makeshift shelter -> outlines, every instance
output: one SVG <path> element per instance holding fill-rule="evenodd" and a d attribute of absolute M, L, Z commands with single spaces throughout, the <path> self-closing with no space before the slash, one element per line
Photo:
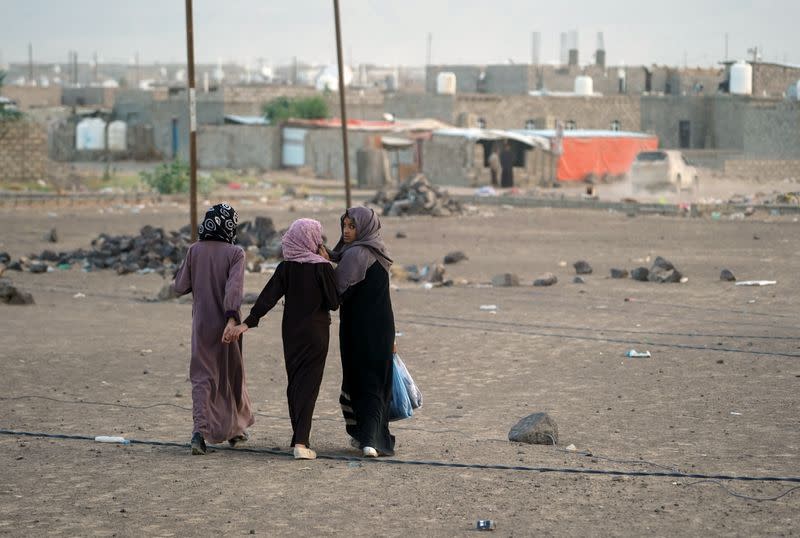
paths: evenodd
<path fill-rule="evenodd" d="M 471 187 L 490 184 L 490 174 L 488 166 L 488 158 L 494 146 L 509 143 L 514 154 L 514 176 L 516 185 L 529 185 L 536 179 L 538 166 L 545 150 L 549 149 L 549 143 L 546 138 L 509 131 L 493 129 L 467 128 L 449 128 L 434 130 L 431 138 L 423 143 L 422 170 L 432 183 L 442 185 L 467 186 Z"/>
<path fill-rule="evenodd" d="M 561 181 L 584 181 L 590 179 L 599 179 L 624 176 L 629 170 L 638 152 L 658 149 L 658 136 L 644 133 L 621 131 L 587 130 L 565 130 L 559 143 L 556 130 L 520 130 L 514 132 L 524 135 L 537 137 L 548 141 L 548 150 L 557 155 L 560 153 L 556 167 L 556 178 Z"/>

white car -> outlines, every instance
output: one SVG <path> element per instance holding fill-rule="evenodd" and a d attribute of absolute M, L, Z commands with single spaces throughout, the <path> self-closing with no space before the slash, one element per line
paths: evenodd
<path fill-rule="evenodd" d="M 634 192 L 645 190 L 657 190 L 668 189 L 676 191 L 689 190 L 696 194 L 699 187 L 699 181 L 697 169 L 689 163 L 679 150 L 654 150 L 639 153 L 632 164 L 630 173 L 631 181 Z"/>

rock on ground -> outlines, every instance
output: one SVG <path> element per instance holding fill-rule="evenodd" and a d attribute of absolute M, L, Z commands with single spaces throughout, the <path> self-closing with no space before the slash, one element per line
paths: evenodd
<path fill-rule="evenodd" d="M 573 265 L 577 274 L 579 275 L 588 274 L 592 274 L 593 270 L 589 263 L 583 260 L 581 260 L 574 263 Z"/>
<path fill-rule="evenodd" d="M 720 274 L 720 280 L 725 281 L 735 281 L 736 279 L 735 275 L 729 270 L 727 269 L 723 269 Z"/>
<path fill-rule="evenodd" d="M 546 413 L 539 412 L 531 414 L 521 419 L 509 432 L 508 437 L 510 441 L 532 444 L 556 445 L 558 442 L 558 428 L 555 420 Z"/>
<path fill-rule="evenodd" d="M 467 255 L 462 251 L 453 251 L 444 256 L 444 264 L 454 264 L 464 260 L 468 259 Z"/>
<path fill-rule="evenodd" d="M 533 281 L 533 286 L 540 287 L 552 286 L 558 282 L 557 278 L 554 274 L 550 273 L 546 273 Z"/>
<path fill-rule="evenodd" d="M 612 268 L 610 272 L 611 276 L 611 278 L 616 279 L 623 279 L 628 277 L 628 272 L 626 269 L 622 269 Z"/>
<path fill-rule="evenodd" d="M 649 273 L 649 269 L 645 267 L 638 267 L 631 272 L 631 278 L 638 281 L 648 281 Z"/>
<path fill-rule="evenodd" d="M 29 293 L 20 291 L 12 285 L 11 281 L 7 279 L 0 279 L 0 303 L 3 303 L 13 305 L 23 305 L 34 304 L 33 296 Z"/>

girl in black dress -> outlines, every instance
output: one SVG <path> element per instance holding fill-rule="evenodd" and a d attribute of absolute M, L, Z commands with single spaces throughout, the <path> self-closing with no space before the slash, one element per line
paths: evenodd
<path fill-rule="evenodd" d="M 281 240 L 284 261 L 280 263 L 258 298 L 244 322 L 225 332 L 224 339 L 235 341 L 243 332 L 258 325 L 260 318 L 273 308 L 281 297 L 285 297 L 282 325 L 282 335 L 285 363 L 288 378 L 287 397 L 293 432 L 292 443 L 295 459 L 316 459 L 316 453 L 308 447 L 313 413 L 321 384 L 329 342 L 330 311 L 339 308 L 333 269 L 322 241 L 322 227 L 318 221 L 310 219 L 299 219 L 292 224 Z"/>

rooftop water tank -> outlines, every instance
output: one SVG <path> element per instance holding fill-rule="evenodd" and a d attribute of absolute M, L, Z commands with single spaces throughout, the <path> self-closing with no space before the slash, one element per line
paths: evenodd
<path fill-rule="evenodd" d="M 749 63 L 742 61 L 738 61 L 731 66 L 730 71 L 730 93 L 737 95 L 752 95 L 752 87 L 753 71 L 752 67 Z"/>
<path fill-rule="evenodd" d="M 588 76 L 583 75 L 575 78 L 574 85 L 574 93 L 578 95 L 584 96 L 588 96 L 593 95 L 593 82 L 592 78 Z"/>
<path fill-rule="evenodd" d="M 105 149 L 105 121 L 99 118 L 87 118 L 80 121 L 76 127 L 76 150 L 101 150 Z"/>
<path fill-rule="evenodd" d="M 127 151 L 127 124 L 123 121 L 118 120 L 110 123 L 108 127 L 108 146 L 111 151 Z"/>
<path fill-rule="evenodd" d="M 457 81 L 455 73 L 451 72 L 441 72 L 437 75 L 436 84 L 436 93 L 442 95 L 456 95 L 456 85 Z"/>
<path fill-rule="evenodd" d="M 796 101 L 800 101 L 800 80 L 799 80 L 792 84 L 788 87 L 786 95 L 788 99 Z"/>

